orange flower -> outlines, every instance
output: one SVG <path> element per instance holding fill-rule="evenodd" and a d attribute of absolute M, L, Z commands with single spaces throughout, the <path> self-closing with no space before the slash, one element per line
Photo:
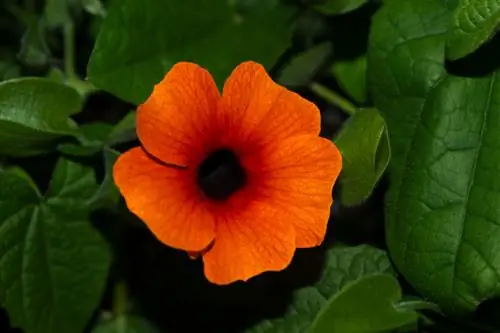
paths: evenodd
<path fill-rule="evenodd" d="M 261 65 L 253 62 L 241 63 L 225 83 L 221 97 L 210 74 L 198 65 L 183 62 L 175 65 L 155 88 L 150 97 L 138 108 L 137 131 L 142 146 L 131 149 L 120 157 L 114 167 L 114 179 L 130 210 L 143 220 L 161 242 L 175 248 L 203 255 L 205 277 L 214 284 L 226 284 L 239 280 L 246 280 L 265 271 L 281 271 L 289 265 L 296 249 L 317 246 L 323 241 L 332 202 L 332 187 L 341 169 L 341 156 L 335 145 L 330 141 L 319 137 L 320 125 L 320 113 L 316 106 L 294 93 L 274 83 Z"/>

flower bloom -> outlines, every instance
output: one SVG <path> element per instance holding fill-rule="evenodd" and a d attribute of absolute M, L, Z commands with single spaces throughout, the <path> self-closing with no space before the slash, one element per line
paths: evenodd
<path fill-rule="evenodd" d="M 141 145 L 122 154 L 114 166 L 114 179 L 130 210 L 144 221 L 157 238 L 166 245 L 203 256 L 205 278 L 216 284 L 227 284 L 240 280 L 244 281 L 265 271 L 281 271 L 289 265 L 296 249 L 320 245 L 325 236 L 332 201 L 332 187 L 340 172 L 342 160 L 339 151 L 331 141 L 319 137 L 320 125 L 320 113 L 315 105 L 272 81 L 262 66 L 253 62 L 241 63 L 226 81 L 221 96 L 211 75 L 204 69 L 192 63 L 181 62 L 175 65 L 154 89 L 150 97 L 138 108 L 137 131 Z"/>

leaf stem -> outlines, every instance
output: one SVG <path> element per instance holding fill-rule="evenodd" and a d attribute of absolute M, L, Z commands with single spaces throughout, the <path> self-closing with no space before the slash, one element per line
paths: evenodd
<path fill-rule="evenodd" d="M 411 311 L 428 310 L 441 314 L 442 312 L 438 305 L 434 303 L 428 301 L 422 300 L 404 300 L 406 301 L 401 301 L 396 304 L 395 305 L 396 309 L 400 310 L 401 311 Z"/>
<path fill-rule="evenodd" d="M 114 285 L 113 296 L 113 313 L 114 317 L 118 318 L 119 317 L 126 313 L 127 309 L 127 287 L 124 281 L 120 280 Z"/>
<path fill-rule="evenodd" d="M 352 116 L 357 112 L 357 108 L 350 102 L 344 98 L 334 91 L 314 81 L 309 87 L 310 90 L 317 95 L 332 104 L 338 107 L 348 114 Z"/>
<path fill-rule="evenodd" d="M 63 30 L 64 57 L 64 67 L 65 73 L 67 78 L 77 78 L 75 70 L 75 48 L 74 37 L 75 33 L 74 28 L 74 24 L 70 18 L 64 23 Z"/>

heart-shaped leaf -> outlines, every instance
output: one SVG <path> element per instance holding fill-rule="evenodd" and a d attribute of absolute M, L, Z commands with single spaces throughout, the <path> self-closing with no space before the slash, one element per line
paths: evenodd
<path fill-rule="evenodd" d="M 175 1 L 153 0 L 126 0 L 113 3 L 103 23 L 88 66 L 88 76 L 95 85 L 128 101 L 136 103 L 143 102 L 154 86 L 177 61 L 192 61 L 208 69 L 220 86 L 237 64 L 246 60 L 254 60 L 269 68 L 290 44 L 292 32 L 291 21 L 293 10 L 283 5 L 268 6 L 265 10 L 253 10 L 240 13 L 226 0 L 207 1 L 191 0 Z"/>
<path fill-rule="evenodd" d="M 88 220 L 88 203 L 97 189 L 92 170 L 61 158 L 56 167 L 49 189 L 44 197 L 40 196 L 38 190 L 27 174 L 19 171 L 0 171 L 0 259 L 0 304 L 7 309 L 12 325 L 21 328 L 27 333 L 82 332 L 101 298 L 105 285 L 111 258 L 107 245 Z"/>
<path fill-rule="evenodd" d="M 496 181 L 500 164 L 499 117 L 500 96 L 499 71 L 493 72 L 500 55 L 498 51 L 485 56 L 466 68 L 469 73 L 480 65 L 481 75 L 467 76 L 451 73 L 445 67 L 445 42 L 453 12 L 446 1 L 424 0 L 386 1 L 381 11 L 374 16 L 369 49 L 369 80 L 376 106 L 386 119 L 391 141 L 390 187 L 386 200 L 386 238 L 391 255 L 399 270 L 420 293 L 446 310 L 459 311 L 471 311 L 483 300 L 500 295 L 500 257 L 497 249 L 500 242 L 500 210 L 496 209 L 500 200 L 500 182 Z"/>
<path fill-rule="evenodd" d="M 248 333 L 272 333 L 276 332 L 297 333 L 305 333 L 320 310 L 327 302 L 328 298 L 336 294 L 351 282 L 360 279 L 361 277 L 378 273 L 392 273 L 392 268 L 385 252 L 368 246 L 358 246 L 356 247 L 335 247 L 328 250 L 326 256 L 322 275 L 315 285 L 303 287 L 295 292 L 293 300 L 284 316 L 275 319 L 265 320 L 246 331 Z"/>
<path fill-rule="evenodd" d="M 417 313 L 413 311 L 403 311 L 396 309 L 396 304 L 401 298 L 401 289 L 397 281 L 393 276 L 385 274 L 364 277 L 348 285 L 339 293 L 331 298 L 318 315 L 307 333 L 381 333 L 396 329 L 410 324 L 416 321 L 418 317 Z"/>

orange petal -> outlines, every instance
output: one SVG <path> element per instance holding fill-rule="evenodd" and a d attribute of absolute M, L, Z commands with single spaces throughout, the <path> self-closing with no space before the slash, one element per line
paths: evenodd
<path fill-rule="evenodd" d="M 172 247 L 188 251 L 200 251 L 204 249 L 211 243 L 215 236 L 215 226 L 213 217 L 203 204 L 194 186 L 193 176 L 190 170 L 163 166 L 150 159 L 141 148 L 133 148 L 119 157 L 114 166 L 113 173 L 115 182 L 125 200 L 130 211 L 142 219 L 161 242 Z"/>
<path fill-rule="evenodd" d="M 258 188 L 262 191 L 262 196 L 267 196 L 272 205 L 282 209 L 280 219 L 285 219 L 291 222 L 295 228 L 296 240 L 296 248 L 306 248 L 316 246 L 321 244 L 325 236 L 332 203 L 332 188 L 341 170 L 342 164 L 342 158 L 336 146 L 329 140 L 312 136 L 297 136 L 280 142 L 273 148 L 256 155 L 244 158 L 243 163 L 248 170 L 250 170 Z"/>
<path fill-rule="evenodd" d="M 283 220 L 277 209 L 265 201 L 256 201 L 238 204 L 237 200 L 232 200 L 233 207 L 227 207 L 228 211 L 217 220 L 217 235 L 213 246 L 203 257 L 205 275 L 208 280 L 215 284 L 224 285 L 240 280 L 245 281 L 266 271 L 280 271 L 286 268 L 291 262 L 295 249 L 295 236 L 293 227 L 287 220 Z"/>
<path fill-rule="evenodd" d="M 156 85 L 150 97 L 138 108 L 137 121 L 137 135 L 147 151 L 164 162 L 179 165 L 186 166 L 197 162 L 199 157 L 205 153 L 205 138 L 210 138 L 214 129 L 211 125 L 213 117 L 216 113 L 218 100 L 220 96 L 215 83 L 210 74 L 206 70 L 195 64 L 184 62 L 180 62 L 173 66 L 162 81 Z"/>
<path fill-rule="evenodd" d="M 306 134 L 318 135 L 320 130 L 320 112 L 315 105 L 293 92 L 277 84 L 271 79 L 262 66 L 254 62 L 244 62 L 235 69 L 225 83 L 219 112 L 228 131 L 227 135 L 234 140 L 242 140 L 248 143 L 270 144 L 295 135 Z"/>

